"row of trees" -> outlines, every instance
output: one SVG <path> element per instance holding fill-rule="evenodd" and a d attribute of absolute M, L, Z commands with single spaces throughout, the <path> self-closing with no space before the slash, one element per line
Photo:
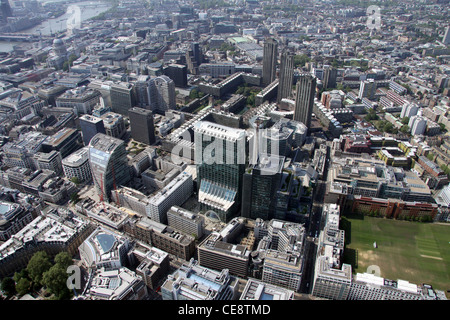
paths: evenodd
<path fill-rule="evenodd" d="M 423 216 L 414 216 L 404 215 L 400 215 L 395 218 L 395 220 L 415 221 L 420 222 L 432 222 L 432 217 L 427 215 Z M 382 218 L 386 217 L 387 218 L 384 214 L 381 213 L 379 209 L 374 210 L 368 209 L 359 208 L 358 213 L 366 216 L 373 217 L 377 217 Z"/>
<path fill-rule="evenodd" d="M 256 95 L 260 92 L 260 89 L 256 87 L 249 87 L 247 83 L 242 84 L 244 85 L 239 86 L 237 90 L 236 89 L 236 94 L 241 94 L 248 98 L 246 102 L 248 106 L 249 105 L 253 107 L 255 107 L 255 99 Z"/>
<path fill-rule="evenodd" d="M 34 291 L 39 291 L 42 287 L 53 296 L 49 298 L 58 300 L 71 299 L 72 293 L 67 287 L 66 283 L 68 278 L 67 268 L 74 263 L 71 257 L 67 252 L 58 253 L 53 259 L 53 263 L 45 251 L 40 251 L 35 253 L 29 261 L 27 267 L 18 272 L 16 272 L 12 278 L 6 276 L 1 282 L 1 289 L 8 298 L 17 294 L 21 296 Z"/>

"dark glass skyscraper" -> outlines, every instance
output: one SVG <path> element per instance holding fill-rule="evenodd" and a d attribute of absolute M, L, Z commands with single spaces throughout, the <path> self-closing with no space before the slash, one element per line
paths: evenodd
<path fill-rule="evenodd" d="M 153 114 L 151 110 L 135 107 L 129 110 L 129 116 L 131 131 L 132 138 L 137 141 L 150 145 L 156 142 L 155 135 L 153 118 Z"/>
<path fill-rule="evenodd" d="M 330 66 L 325 66 L 323 70 L 323 81 L 322 79 L 323 89 L 325 90 L 331 88 L 336 88 L 337 70 L 334 68 Z"/>
<path fill-rule="evenodd" d="M 257 164 L 250 166 L 244 174 L 243 179 L 241 216 L 253 219 L 261 218 L 268 221 L 274 217 L 276 202 L 276 197 L 277 191 L 280 187 L 282 172 L 284 161 L 284 156 L 261 154 L 258 159 Z"/>
<path fill-rule="evenodd" d="M 197 169 L 197 173 L 198 199 L 202 210 L 212 210 L 217 213 L 221 221 L 227 222 L 236 214 L 240 207 L 240 202 L 242 183 L 242 179 L 245 168 L 246 153 L 245 149 L 246 137 L 245 130 L 228 127 L 205 121 L 199 121 L 194 126 L 194 136 L 195 148 L 194 152 Z"/>
<path fill-rule="evenodd" d="M 316 78 L 309 74 L 301 74 L 296 86 L 296 93 L 294 113 L 293 120 L 301 122 L 306 125 L 309 130 L 311 123 L 311 119 L 314 102 L 315 93 L 316 87 Z"/>
<path fill-rule="evenodd" d="M 105 135 L 106 131 L 104 125 L 103 119 L 94 116 L 88 115 L 84 115 L 79 118 L 79 121 L 82 134 L 84 146 L 88 146 L 91 139 L 98 133 L 104 133 Z"/>
<path fill-rule="evenodd" d="M 164 74 L 174 81 L 176 87 L 182 87 L 182 88 L 187 86 L 187 68 L 185 65 L 175 64 L 171 64 L 164 68 Z"/>
<path fill-rule="evenodd" d="M 262 83 L 264 87 L 268 85 L 275 80 L 276 76 L 276 67 L 278 55 L 278 44 L 276 40 L 272 38 L 265 40 L 263 54 Z"/>
<path fill-rule="evenodd" d="M 292 91 L 293 78 L 294 68 L 294 56 L 287 52 L 283 52 L 281 58 L 279 81 L 278 89 L 277 102 L 279 102 L 284 98 L 290 98 Z"/>

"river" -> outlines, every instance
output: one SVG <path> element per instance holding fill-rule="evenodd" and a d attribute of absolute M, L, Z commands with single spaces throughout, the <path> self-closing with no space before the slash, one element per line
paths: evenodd
<path fill-rule="evenodd" d="M 67 24 L 68 18 L 73 14 L 70 12 L 66 12 L 66 13 L 57 18 L 49 19 L 29 29 L 23 30 L 18 33 L 24 33 L 48 35 L 55 32 L 67 30 Z M 81 12 L 81 22 L 86 20 L 108 10 L 112 6 L 108 3 L 97 1 L 81 1 L 69 5 L 69 6 L 76 5 L 80 8 Z M 0 52 L 9 52 L 13 50 L 13 46 L 18 45 L 22 45 L 31 47 L 31 42 L 16 42 L 0 41 Z M 83 26 L 81 23 L 81 27 Z"/>

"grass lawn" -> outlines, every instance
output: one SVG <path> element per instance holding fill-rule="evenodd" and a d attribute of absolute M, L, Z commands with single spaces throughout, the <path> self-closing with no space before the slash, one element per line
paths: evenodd
<path fill-rule="evenodd" d="M 345 241 L 346 247 L 344 254 L 344 262 L 352 265 L 354 273 L 362 273 L 367 271 L 367 267 L 371 265 L 377 265 L 380 269 L 382 277 L 393 280 L 402 279 L 418 285 L 422 283 L 431 284 L 434 288 L 446 291 L 450 289 L 450 225 L 401 221 L 380 218 L 356 216 L 342 216 L 340 227 L 346 231 Z M 377 242 L 377 249 L 372 245 Z"/>

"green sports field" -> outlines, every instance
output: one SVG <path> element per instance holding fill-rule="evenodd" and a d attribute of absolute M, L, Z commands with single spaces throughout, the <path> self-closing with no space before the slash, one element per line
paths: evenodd
<path fill-rule="evenodd" d="M 340 227 L 346 231 L 346 249 L 344 253 L 344 262 L 352 264 L 354 273 L 362 273 L 367 271 L 367 267 L 374 265 L 379 266 L 382 277 L 393 280 L 401 279 L 416 284 L 426 283 L 431 284 L 434 288 L 446 291 L 450 289 L 450 225 L 413 222 L 370 217 L 354 216 L 342 216 Z M 372 245 L 376 241 L 377 249 Z"/>

